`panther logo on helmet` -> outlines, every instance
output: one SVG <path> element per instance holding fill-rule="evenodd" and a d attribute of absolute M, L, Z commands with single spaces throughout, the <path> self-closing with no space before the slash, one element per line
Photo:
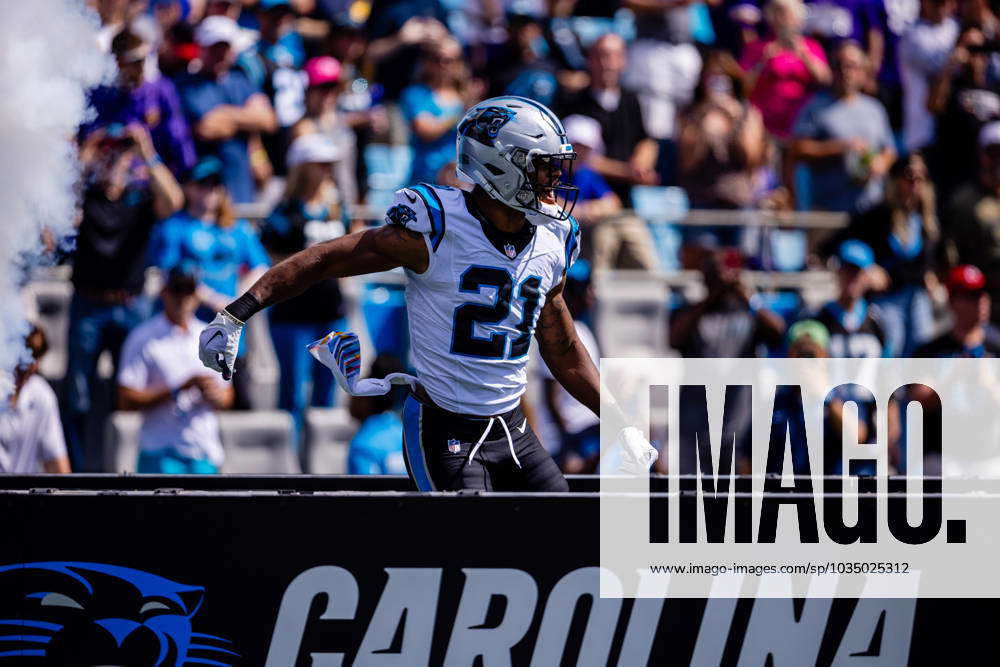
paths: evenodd
<path fill-rule="evenodd" d="M 467 136 L 487 145 L 492 145 L 502 127 L 516 116 L 516 111 L 495 106 L 491 106 L 484 109 L 475 117 L 466 119 L 459 127 L 459 134 Z"/>

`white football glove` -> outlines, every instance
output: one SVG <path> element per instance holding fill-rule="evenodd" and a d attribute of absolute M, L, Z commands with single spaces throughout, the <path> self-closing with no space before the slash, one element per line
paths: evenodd
<path fill-rule="evenodd" d="M 648 474 L 652 465 L 658 459 L 659 453 L 649 442 L 639 429 L 630 426 L 619 431 L 618 442 L 622 451 L 622 459 L 618 471 L 625 474 L 643 476 Z"/>
<path fill-rule="evenodd" d="M 224 380 L 230 380 L 232 376 L 235 362 L 239 348 L 240 340 L 245 324 L 236 319 L 226 311 L 222 309 L 215 318 L 201 333 L 199 344 L 199 357 L 204 366 L 212 370 L 220 372 Z"/>

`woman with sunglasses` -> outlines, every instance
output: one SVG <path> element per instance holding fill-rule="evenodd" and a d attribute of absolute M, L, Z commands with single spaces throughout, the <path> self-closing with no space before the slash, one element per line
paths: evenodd
<path fill-rule="evenodd" d="M 889 170 L 885 201 L 864 213 L 854 216 L 848 227 L 824 245 L 831 252 L 837 248 L 841 240 L 852 238 L 862 240 L 873 249 L 876 262 L 885 272 L 881 293 L 873 300 L 882 310 L 888 353 L 892 356 L 910 357 L 915 349 L 931 337 L 934 324 L 931 294 L 939 291 L 939 283 L 932 269 L 938 256 L 940 232 L 937 218 L 935 189 L 928 176 L 928 168 L 921 154 L 913 153 L 897 160 Z"/>
<path fill-rule="evenodd" d="M 439 170 L 448 163 L 455 160 L 456 126 L 468 106 L 480 96 L 481 86 L 470 85 L 470 75 L 462 60 L 462 48 L 456 40 L 450 38 L 427 47 L 420 67 L 419 82 L 408 87 L 402 93 L 400 103 L 401 110 L 409 126 L 413 151 L 412 167 L 408 183 L 413 184 L 421 182 L 434 183 Z"/>

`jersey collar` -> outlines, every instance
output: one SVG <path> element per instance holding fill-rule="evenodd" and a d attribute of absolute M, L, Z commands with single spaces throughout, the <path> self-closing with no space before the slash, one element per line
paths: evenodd
<path fill-rule="evenodd" d="M 537 229 L 536 225 L 531 224 L 526 221 L 519 231 L 513 233 L 502 231 L 486 218 L 484 214 L 477 207 L 467 192 L 463 192 L 466 206 L 471 215 L 477 219 L 486 237 L 497 251 L 509 260 L 515 260 L 534 238 Z"/>

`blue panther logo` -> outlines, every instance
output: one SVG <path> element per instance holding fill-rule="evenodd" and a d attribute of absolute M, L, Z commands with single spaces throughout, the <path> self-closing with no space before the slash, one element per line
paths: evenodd
<path fill-rule="evenodd" d="M 404 204 L 399 204 L 387 210 L 386 217 L 386 221 L 390 224 L 406 227 L 406 223 L 417 220 L 416 212 L 411 208 Z"/>
<path fill-rule="evenodd" d="M 516 112 L 502 107 L 491 106 L 484 109 L 476 116 L 463 122 L 458 129 L 459 134 L 476 140 L 486 145 L 492 146 L 501 128 L 516 116 Z"/>
<path fill-rule="evenodd" d="M 239 658 L 228 639 L 192 631 L 192 620 L 204 600 L 204 588 L 178 583 L 159 576 L 130 568 L 89 562 L 38 562 L 0 566 L 0 665 L 79 667 L 99 665 L 127 665 L 131 667 L 160 667 L 198 665 L 232 667 Z"/>

